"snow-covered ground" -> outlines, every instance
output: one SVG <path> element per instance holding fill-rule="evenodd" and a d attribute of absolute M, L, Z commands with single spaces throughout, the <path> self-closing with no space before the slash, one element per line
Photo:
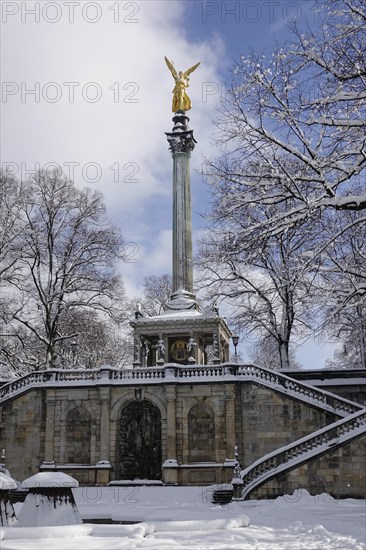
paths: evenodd
<path fill-rule="evenodd" d="M 326 494 L 310 496 L 306 490 L 298 490 L 293 495 L 280 497 L 272 501 L 267 500 L 236 502 L 224 506 L 211 505 L 212 487 L 114 487 L 88 487 L 73 489 L 78 507 L 84 520 L 100 519 L 104 521 L 141 522 L 131 525 L 92 524 L 29 528 L 11 527 L 0 529 L 0 549 L 5 550 L 115 550 L 121 549 L 190 550 L 312 550 L 360 550 L 365 548 L 366 501 L 350 499 L 336 500 Z M 18 513 L 21 505 L 16 505 Z"/>

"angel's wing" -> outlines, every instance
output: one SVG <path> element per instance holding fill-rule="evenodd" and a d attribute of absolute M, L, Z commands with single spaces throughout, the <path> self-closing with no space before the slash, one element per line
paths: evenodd
<path fill-rule="evenodd" d="M 177 72 L 172 62 L 169 61 L 165 55 L 164 57 L 165 61 L 173 77 L 173 78 L 177 78 L 178 76 Z"/>
<path fill-rule="evenodd" d="M 197 63 L 190 68 L 188 69 L 184 72 L 184 76 L 185 78 L 189 76 L 200 64 L 200 62 Z"/>

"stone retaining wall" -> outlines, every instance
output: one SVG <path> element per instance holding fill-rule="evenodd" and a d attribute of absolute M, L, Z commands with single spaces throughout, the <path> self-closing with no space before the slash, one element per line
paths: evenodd
<path fill-rule="evenodd" d="M 72 458 L 75 466 L 71 473 L 84 485 L 118 479 L 119 463 L 124 458 L 120 456 L 120 422 L 122 410 L 131 403 L 146 400 L 155 407 L 161 420 L 161 448 L 162 462 L 174 460 L 173 467 L 162 471 L 162 479 L 170 483 L 203 485 L 230 481 L 231 472 L 226 459 L 232 459 L 237 444 L 242 467 L 246 467 L 262 456 L 338 420 L 337 416 L 310 404 L 250 381 L 221 381 L 191 382 L 188 378 L 186 383 L 165 382 L 152 384 L 73 387 L 36 388 L 5 402 L 0 409 L 1 417 L 0 448 L 6 449 L 6 463 L 14 478 L 22 480 L 39 471 L 43 462 L 56 464 L 59 469 Z M 311 488 L 317 484 L 336 495 L 362 495 L 365 465 L 365 438 L 344 446 L 333 456 L 319 458 L 291 472 L 280 481 L 271 481 L 253 494 L 259 496 L 288 492 L 302 486 Z M 99 475 L 95 466 L 98 462 L 109 460 L 113 468 Z"/>

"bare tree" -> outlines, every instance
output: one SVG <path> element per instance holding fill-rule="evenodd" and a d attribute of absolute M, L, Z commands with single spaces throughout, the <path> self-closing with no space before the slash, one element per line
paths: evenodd
<path fill-rule="evenodd" d="M 104 364 L 117 368 L 123 368 L 132 364 L 133 342 L 127 322 L 116 323 L 106 315 L 99 314 L 95 311 L 86 310 L 81 308 L 72 308 L 61 314 L 58 326 L 58 339 L 55 345 L 55 352 L 54 367 L 67 369 L 74 368 L 97 368 Z M 33 331 L 27 329 L 23 324 L 13 320 L 5 326 L 0 334 L 0 377 L 22 376 L 42 366 L 45 360 L 45 344 L 37 338 Z M 43 328 L 41 324 L 36 329 L 41 333 Z"/>
<path fill-rule="evenodd" d="M 18 261 L 22 243 L 22 229 L 19 218 L 19 213 L 23 200 L 22 193 L 22 189 L 18 182 L 8 173 L 4 172 L 0 172 L 0 315 L 3 316 L 7 301 L 6 286 L 10 281 L 17 282 L 20 268 Z"/>
<path fill-rule="evenodd" d="M 118 230 L 107 219 L 101 194 L 87 189 L 79 190 L 59 171 L 41 171 L 22 185 L 25 198 L 19 213 L 23 234 L 23 243 L 19 261 L 21 273 L 18 281 L 11 281 L 13 289 L 13 306 L 8 319 L 23 325 L 43 345 L 44 355 L 40 364 L 50 368 L 56 365 L 57 348 L 63 340 L 69 340 L 76 335 L 70 331 L 60 332 L 60 323 L 62 316 L 76 308 L 88 311 L 93 310 L 109 316 L 117 321 L 123 317 L 121 303 L 124 298 L 123 286 L 120 277 L 116 274 L 114 266 L 117 259 L 122 257 L 122 240 Z"/>
<path fill-rule="evenodd" d="M 164 308 L 169 299 L 172 292 L 172 278 L 167 273 L 159 276 L 149 276 L 144 278 L 143 292 L 140 296 L 136 296 L 128 300 L 127 311 L 128 309 L 128 316 L 132 319 L 138 307 L 143 316 L 154 316 L 162 314 L 164 312 Z"/>
<path fill-rule="evenodd" d="M 323 226 L 323 231 L 327 233 L 329 240 L 332 234 L 337 244 L 332 247 L 328 246 L 324 253 L 319 274 L 317 279 L 319 299 L 323 295 L 324 309 L 324 316 L 321 326 L 329 335 L 341 343 L 342 351 L 337 351 L 332 364 L 344 368 L 348 367 L 366 367 L 366 254 L 365 227 L 360 224 L 354 224 L 354 212 L 348 212 L 341 215 L 327 216 L 326 221 Z"/>
<path fill-rule="evenodd" d="M 220 141 L 226 152 L 218 161 L 207 162 L 207 171 L 213 186 L 219 186 L 223 180 L 232 188 L 239 187 L 241 192 L 235 198 L 236 204 L 273 206 L 291 200 L 285 216 L 274 208 L 271 216 L 242 231 L 242 237 L 284 233 L 289 226 L 313 216 L 314 212 L 332 209 L 341 211 L 352 210 L 361 214 L 366 208 L 366 192 L 354 193 L 354 187 L 366 164 L 365 140 L 366 118 L 366 66 L 364 37 L 366 29 L 366 6 L 362 0 L 328 0 L 321 4 L 319 23 L 313 30 L 293 27 L 294 41 L 278 47 L 268 60 L 261 52 L 243 56 L 233 69 L 231 91 L 222 107 L 218 122 Z M 228 216 L 232 205 L 226 204 Z"/>
<path fill-rule="evenodd" d="M 144 282 L 144 286 L 143 307 L 147 314 L 151 316 L 155 315 L 159 315 L 164 311 L 164 307 L 169 300 L 172 290 L 172 280 L 171 276 L 167 274 L 164 274 L 160 276 L 153 276 L 145 277 Z"/>
<path fill-rule="evenodd" d="M 351 212 L 337 213 L 323 217 L 321 230 L 325 241 L 328 245 L 321 254 L 320 284 L 322 285 L 322 292 L 330 290 L 331 300 L 328 304 L 328 316 L 331 311 L 336 315 L 344 308 L 365 304 L 366 296 L 366 223 L 357 223 L 358 219 L 357 214 Z"/>
<path fill-rule="evenodd" d="M 289 335 L 298 322 L 310 329 L 305 310 L 314 305 L 315 289 L 323 289 L 319 305 L 337 296 L 344 306 L 363 294 L 363 277 L 358 269 L 352 284 L 340 286 L 347 294 L 336 291 L 336 274 L 345 273 L 338 260 L 351 226 L 356 233 L 366 234 L 366 195 L 363 181 L 366 164 L 365 136 L 366 122 L 366 60 L 364 54 L 364 39 L 366 28 L 366 5 L 360 0 L 327 0 L 320 5 L 319 24 L 309 27 L 293 25 L 293 40 L 277 47 L 270 58 L 266 58 L 261 51 L 243 55 L 233 68 L 231 91 L 219 109 L 217 121 L 220 158 L 206 162 L 205 173 L 212 190 L 213 203 L 209 216 L 214 227 L 209 239 L 211 252 L 204 263 L 211 275 L 207 282 L 217 295 L 229 297 L 246 331 L 255 330 L 262 339 L 266 335 L 276 339 L 288 358 Z M 281 255 L 281 247 L 303 237 L 304 241 L 296 253 L 298 266 L 291 260 L 289 272 L 277 263 L 275 282 L 270 274 Z M 345 221 L 335 230 L 333 223 L 324 231 L 330 219 L 342 216 Z M 313 311 L 313 318 L 320 316 L 320 311 Z"/>
<path fill-rule="evenodd" d="M 205 276 L 203 280 L 209 294 L 226 300 L 231 309 L 230 321 L 234 324 L 236 331 L 244 334 L 248 337 L 255 337 L 262 341 L 268 339 L 276 343 L 280 367 L 287 370 L 291 367 L 289 358 L 290 340 L 297 334 L 301 334 L 310 329 L 309 319 L 311 310 L 308 290 L 310 285 L 309 277 L 306 269 L 308 252 L 312 245 L 310 228 L 303 224 L 299 227 L 292 227 L 286 234 L 268 237 L 259 242 L 236 240 L 235 235 L 238 225 L 243 226 L 254 222 L 257 217 L 255 211 L 243 208 L 241 212 L 235 211 L 235 218 L 225 222 L 224 229 L 219 223 L 216 231 L 212 230 L 205 242 L 200 257 Z"/>
<path fill-rule="evenodd" d="M 19 213 L 24 200 L 22 186 L 9 172 L 1 171 L 0 176 L 0 370 L 2 375 L 11 373 L 15 363 L 21 366 L 24 359 L 24 332 L 17 332 L 9 322 L 9 307 L 12 302 L 12 298 L 9 288 L 10 284 L 18 284 L 21 273 L 19 260 L 23 241 L 23 229 L 20 222 Z"/>
<path fill-rule="evenodd" d="M 345 309 L 337 316 L 332 316 L 332 322 L 328 328 L 335 340 L 340 346 L 335 352 L 332 359 L 327 360 L 327 367 L 338 368 L 366 368 L 366 309 L 365 305 L 358 305 L 354 307 Z"/>
<path fill-rule="evenodd" d="M 107 316 L 96 315 L 96 311 L 85 310 L 78 308 L 73 308 L 60 317 L 59 335 L 75 334 L 72 338 L 60 340 L 58 345 L 57 364 L 63 368 L 97 368 L 103 365 L 108 365 L 119 369 L 132 364 L 132 340 L 128 333 L 127 320 L 119 325 Z"/>
<path fill-rule="evenodd" d="M 7 375 L 10 377 L 19 377 L 38 369 L 40 365 L 44 365 L 45 355 L 45 345 L 36 336 L 33 332 L 27 329 L 23 324 L 8 318 L 8 322 L 1 327 L 0 344 L 0 369 L 2 376 Z"/>
<path fill-rule="evenodd" d="M 279 353 L 277 341 L 269 336 L 255 343 L 251 348 L 249 355 L 251 361 L 257 365 L 276 370 L 281 370 L 281 357 Z M 296 358 L 294 350 L 290 347 L 288 357 L 289 355 L 289 364 L 291 369 L 297 369 L 301 368 L 299 363 Z"/>

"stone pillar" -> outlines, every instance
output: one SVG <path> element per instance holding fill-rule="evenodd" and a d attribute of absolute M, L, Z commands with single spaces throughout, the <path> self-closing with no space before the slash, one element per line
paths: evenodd
<path fill-rule="evenodd" d="M 235 415 L 235 384 L 225 384 L 225 412 L 226 434 L 226 457 L 222 458 L 229 458 L 232 456 L 232 452 L 236 442 Z"/>
<path fill-rule="evenodd" d="M 46 397 L 46 414 L 45 437 L 45 455 L 43 464 L 54 464 L 54 443 L 55 421 L 55 408 L 56 394 L 55 390 L 47 390 Z"/>
<path fill-rule="evenodd" d="M 136 332 L 136 328 L 135 330 L 134 339 L 134 348 L 133 355 L 134 353 L 133 362 L 133 366 L 136 367 L 140 367 L 141 365 L 141 340 L 140 335 Z"/>
<path fill-rule="evenodd" d="M 106 387 L 99 387 L 99 395 L 101 403 L 100 433 L 100 461 L 109 461 L 110 457 L 110 422 L 109 415 L 110 393 L 110 388 Z"/>
<path fill-rule="evenodd" d="M 176 460 L 176 451 L 177 453 L 176 444 L 176 385 L 169 385 L 165 387 L 167 403 L 167 416 L 166 427 L 167 441 L 166 454 L 167 458 L 163 465 L 163 470 L 164 482 L 168 484 L 178 484 L 178 470 L 179 466 Z"/>
<path fill-rule="evenodd" d="M 213 360 L 213 364 L 220 364 L 221 360 L 221 349 L 220 334 L 219 329 L 218 331 L 213 333 L 213 356 L 214 354 Z"/>
<path fill-rule="evenodd" d="M 96 477 L 96 483 L 103 485 L 109 483 L 109 475 L 111 467 L 109 462 L 110 454 L 110 416 L 109 412 L 110 404 L 110 388 L 106 387 L 99 387 L 99 395 L 101 403 L 100 432 L 100 458 L 97 464 Z"/>

